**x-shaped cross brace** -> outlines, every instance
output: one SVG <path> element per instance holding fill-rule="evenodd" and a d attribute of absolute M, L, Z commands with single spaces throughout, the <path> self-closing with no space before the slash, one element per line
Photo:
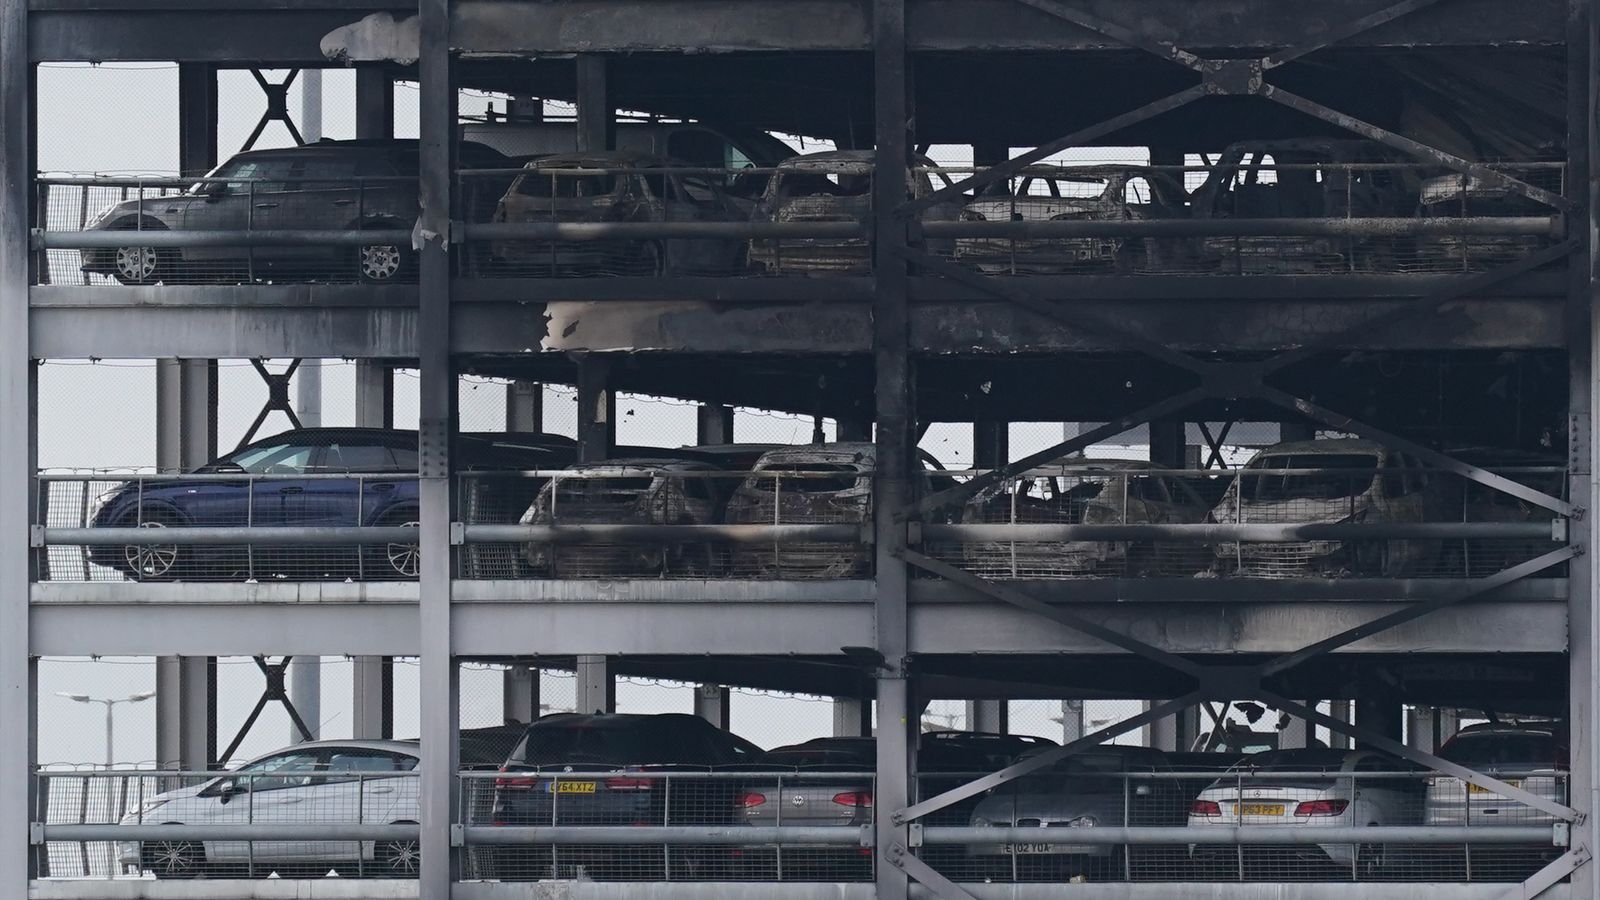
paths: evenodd
<path fill-rule="evenodd" d="M 303 360 L 297 359 L 292 361 L 283 373 L 271 373 L 260 360 L 252 359 L 250 363 L 266 384 L 268 389 L 268 396 L 261 409 L 244 434 L 238 446 L 243 447 L 252 441 L 270 413 L 274 411 L 283 412 L 288 418 L 293 427 L 297 429 L 303 427 L 293 408 L 290 396 L 291 379 Z"/>
<path fill-rule="evenodd" d="M 293 656 L 286 656 L 276 663 L 268 663 L 265 657 L 258 656 L 253 659 L 265 678 L 262 695 L 219 759 L 223 761 L 230 760 L 249 733 L 268 704 L 275 701 L 281 703 L 303 740 L 313 740 L 313 735 L 288 696 L 286 686 L 286 673 Z"/>
<path fill-rule="evenodd" d="M 299 69 L 290 70 L 284 81 L 277 83 L 269 82 L 260 69 L 251 69 L 250 72 L 265 95 L 267 104 L 262 116 L 244 143 L 241 149 L 245 151 L 252 149 L 269 123 L 276 121 L 283 124 L 296 144 L 302 146 L 306 143 L 291 117 L 288 107 L 288 91 L 300 73 Z"/>

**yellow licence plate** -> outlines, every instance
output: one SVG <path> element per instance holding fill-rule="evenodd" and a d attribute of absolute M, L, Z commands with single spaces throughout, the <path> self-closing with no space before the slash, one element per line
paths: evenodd
<path fill-rule="evenodd" d="M 1240 804 L 1239 809 L 1239 816 L 1283 816 L 1285 808 L 1285 804 Z"/>
<path fill-rule="evenodd" d="M 1469 794 L 1494 794 L 1494 791 L 1476 784 L 1468 783 L 1468 790 Z M 1521 779 L 1502 779 L 1506 784 L 1513 787 L 1521 787 Z"/>
<path fill-rule="evenodd" d="M 551 784 L 550 792 L 561 794 L 592 794 L 596 792 L 596 781 L 556 781 Z"/>

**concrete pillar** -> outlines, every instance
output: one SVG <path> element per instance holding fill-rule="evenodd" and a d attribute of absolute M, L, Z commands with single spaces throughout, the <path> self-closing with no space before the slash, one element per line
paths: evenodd
<path fill-rule="evenodd" d="M 543 384 L 536 382 L 514 380 L 506 384 L 505 430 L 509 432 L 528 433 L 543 432 Z"/>
<path fill-rule="evenodd" d="M 156 366 L 156 452 L 158 468 L 163 471 L 187 471 L 204 464 L 217 456 L 217 385 L 215 361 L 196 359 L 159 359 Z"/>
<path fill-rule="evenodd" d="M 1364 729 L 1375 732 L 1394 741 L 1403 741 L 1403 720 L 1402 705 L 1397 701 L 1381 698 L 1359 699 L 1355 701 L 1355 724 Z M 1361 748 L 1362 742 L 1356 741 L 1357 747 Z"/>
<path fill-rule="evenodd" d="M 839 697 L 832 700 L 833 722 L 833 737 L 859 737 L 868 736 L 872 733 L 871 716 L 871 702 L 863 699 Z"/>
<path fill-rule="evenodd" d="M 694 714 L 725 730 L 730 728 L 731 692 L 726 686 L 711 684 L 701 684 L 696 686 L 694 704 Z"/>
<path fill-rule="evenodd" d="M 389 739 L 394 736 L 393 721 L 393 663 L 391 657 L 373 656 L 361 656 L 353 658 L 352 690 L 352 737 L 359 739 Z"/>
<path fill-rule="evenodd" d="M 1329 716 L 1341 721 L 1353 723 L 1353 703 L 1349 700 L 1331 700 Z M 1350 749 L 1352 745 L 1351 738 L 1345 734 L 1330 730 L 1329 747 L 1339 749 Z"/>
<path fill-rule="evenodd" d="M 612 457 L 615 446 L 615 393 L 608 387 L 610 360 L 602 356 L 585 355 L 578 360 L 578 415 L 577 428 L 578 456 L 580 462 L 596 462 Z"/>
<path fill-rule="evenodd" d="M 734 443 L 734 410 L 731 406 L 712 404 L 702 404 L 697 407 L 697 431 L 696 444 L 701 445 L 717 445 Z"/>
<path fill-rule="evenodd" d="M 1311 741 L 1314 736 L 1314 730 L 1309 727 L 1306 721 L 1297 717 L 1290 717 L 1287 724 L 1279 731 L 1279 748 L 1305 748 L 1311 746 Z M 1316 701 L 1304 701 L 1308 705 L 1315 707 Z"/>
<path fill-rule="evenodd" d="M 394 134 L 394 89 L 393 80 L 386 68 L 380 65 L 357 65 L 356 70 L 356 137 L 363 139 L 383 139 L 392 138 Z"/>
<path fill-rule="evenodd" d="M 356 365 L 355 396 L 355 425 L 362 427 L 393 428 L 394 371 L 388 364 L 375 360 L 357 360 Z"/>
<path fill-rule="evenodd" d="M 209 173 L 218 163 L 218 108 L 216 66 L 205 63 L 179 63 L 179 113 L 180 139 L 179 143 L 180 173 L 187 176 L 199 176 Z"/>
<path fill-rule="evenodd" d="M 615 712 L 615 680 L 610 670 L 608 657 L 596 655 L 582 655 L 577 657 L 575 704 L 575 711 L 584 714 Z"/>
<path fill-rule="evenodd" d="M 1067 743 L 1082 738 L 1085 734 L 1084 701 L 1076 699 L 1067 699 L 1062 701 L 1061 711 L 1062 737 L 1062 743 Z"/>
<path fill-rule="evenodd" d="M 1441 745 L 1459 729 L 1459 715 L 1457 710 L 1426 706 L 1412 706 L 1406 708 L 1407 731 L 1406 738 L 1407 746 L 1429 753 L 1436 753 Z"/>
<path fill-rule="evenodd" d="M 965 711 L 967 730 L 971 731 L 1002 734 L 1009 732 L 1009 717 L 1008 701 L 1001 699 L 967 700 Z"/>
<path fill-rule="evenodd" d="M 1201 729 L 1199 705 L 1196 705 L 1153 723 L 1150 729 L 1151 737 L 1151 746 L 1169 752 L 1190 752 Z"/>
<path fill-rule="evenodd" d="M 606 57 L 589 54 L 579 54 L 576 58 L 576 95 L 577 139 L 579 152 L 615 149 L 616 116 L 609 86 Z"/>
<path fill-rule="evenodd" d="M 217 762 L 216 708 L 216 659 L 207 657 L 162 657 L 157 659 L 156 680 L 157 722 L 156 753 L 158 766 L 172 769 L 201 770 L 212 768 Z"/>
<path fill-rule="evenodd" d="M 503 670 L 503 721 L 508 724 L 533 722 L 540 714 L 540 670 L 524 665 L 511 665 Z"/>
<path fill-rule="evenodd" d="M 290 662 L 287 671 L 287 697 L 309 732 L 306 736 L 293 721 L 288 724 L 287 744 L 320 739 L 322 670 L 320 655 L 295 655 Z M 302 426 L 309 429 L 322 426 L 322 359 L 303 359 L 294 374 L 295 412 Z M 321 72 L 316 69 L 302 72 L 304 94 L 302 133 L 308 142 L 320 139 Z"/>

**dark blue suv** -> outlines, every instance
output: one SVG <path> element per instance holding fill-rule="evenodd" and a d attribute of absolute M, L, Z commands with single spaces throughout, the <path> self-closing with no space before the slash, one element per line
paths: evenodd
<path fill-rule="evenodd" d="M 415 431 L 367 428 L 313 428 L 289 431 L 251 443 L 196 470 L 196 474 L 237 478 L 127 482 L 101 495 L 88 525 L 99 528 L 417 526 L 419 517 L 417 486 L 418 445 Z M 222 580 L 260 578 L 391 580 L 417 577 L 418 554 L 416 544 L 391 543 L 370 545 L 240 544 L 101 545 L 90 548 L 90 560 L 138 580 Z M 489 470 L 554 469 L 572 463 L 573 441 L 553 434 L 462 434 L 457 443 L 458 468 Z M 507 478 L 475 481 L 474 489 L 527 496 L 505 504 L 508 509 L 523 510 L 541 486 L 535 479 Z"/>

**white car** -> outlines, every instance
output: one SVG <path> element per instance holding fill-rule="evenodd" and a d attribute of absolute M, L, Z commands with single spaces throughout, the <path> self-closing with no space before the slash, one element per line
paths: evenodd
<path fill-rule="evenodd" d="M 1396 758 L 1368 751 L 1308 748 L 1269 751 L 1248 756 L 1196 797 L 1189 808 L 1188 825 L 1192 828 L 1211 827 L 1290 826 L 1307 828 L 1413 825 L 1422 824 L 1422 778 L 1409 776 L 1415 768 Z M 1349 871 L 1355 866 L 1364 878 L 1386 867 L 1385 848 L 1382 844 L 1345 844 L 1256 845 L 1263 852 L 1313 853 Z M 1198 860 L 1233 861 L 1236 848 L 1230 845 L 1192 845 L 1189 852 Z"/>
<path fill-rule="evenodd" d="M 143 800 L 122 819 L 120 824 L 177 824 L 198 826 L 259 825 L 390 824 L 418 822 L 418 744 L 404 741 L 312 741 L 272 753 L 200 784 L 164 792 Z M 372 841 L 250 841 L 208 840 L 120 842 L 120 864 L 162 878 L 239 875 L 323 875 L 333 868 L 348 876 L 416 877 L 421 856 L 416 840 Z"/>

